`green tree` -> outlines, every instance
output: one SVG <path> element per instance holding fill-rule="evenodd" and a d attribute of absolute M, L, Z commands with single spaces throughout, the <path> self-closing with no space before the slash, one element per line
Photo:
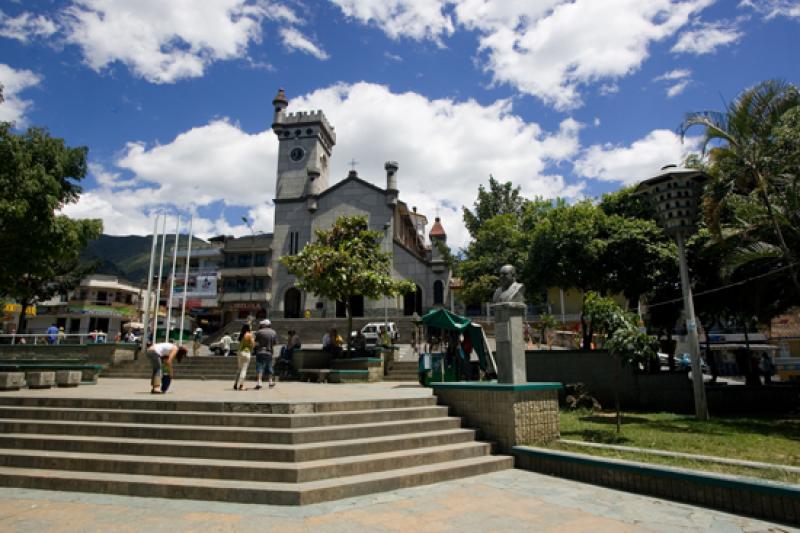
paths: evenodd
<path fill-rule="evenodd" d="M 520 194 L 520 187 L 514 187 L 511 182 L 500 183 L 490 175 L 489 180 L 489 191 L 485 189 L 483 185 L 479 186 L 478 196 L 474 204 L 474 212 L 465 207 L 462 207 L 464 222 L 471 236 L 475 239 L 479 230 L 485 222 L 498 215 L 515 215 L 518 219 L 522 216 L 526 201 Z"/>
<path fill-rule="evenodd" d="M 8 255 L 0 264 L 0 293 L 12 298 L 23 306 L 19 324 L 20 330 L 26 308 L 35 302 L 71 288 L 85 272 L 78 269 L 80 252 L 90 240 L 95 238 L 103 231 L 100 220 L 74 220 L 58 212 L 67 204 L 77 201 L 81 190 L 77 182 L 85 177 L 87 148 L 68 148 L 62 139 L 52 137 L 43 129 L 31 128 L 22 134 L 13 134 L 11 124 L 0 122 L 0 248 Z"/>
<path fill-rule="evenodd" d="M 291 274 L 297 277 L 297 286 L 301 289 L 329 299 L 344 302 L 348 322 L 348 346 L 350 345 L 349 334 L 352 330 L 351 299 L 359 295 L 367 298 L 378 299 L 384 296 L 391 296 L 416 290 L 415 285 L 409 281 L 393 279 L 390 272 L 391 256 L 379 249 L 383 232 L 369 230 L 366 216 L 343 216 L 338 218 L 330 230 L 316 230 L 314 242 L 307 244 L 299 254 L 292 256 L 285 256 L 280 259 Z"/>
<path fill-rule="evenodd" d="M 657 360 L 657 353 L 658 343 L 656 338 L 638 330 L 638 316 L 626 312 L 611 299 L 590 291 L 584 297 L 584 315 L 591 324 L 603 346 L 618 361 L 617 369 L 615 393 L 616 425 L 617 433 L 621 431 L 621 407 L 619 397 L 619 389 L 621 388 L 622 372 L 625 367 L 635 368 L 640 364 L 647 366 L 650 361 Z"/>
<path fill-rule="evenodd" d="M 800 103 L 800 91 L 793 85 L 778 80 L 768 80 L 746 90 L 722 112 L 698 112 L 688 114 L 681 127 L 682 135 L 695 126 L 704 128 L 703 153 L 709 152 L 709 171 L 715 179 L 706 200 L 706 212 L 722 212 L 733 195 L 754 195 L 763 205 L 768 223 L 773 233 L 774 241 L 781 253 L 784 266 L 788 267 L 789 278 L 800 298 L 800 282 L 795 264 L 796 256 L 784 235 L 783 214 L 776 208 L 775 201 L 785 183 L 786 164 L 797 160 L 785 152 L 800 154 L 800 144 L 793 143 L 792 121 L 787 119 L 787 113 L 796 111 Z M 712 229 L 722 217 L 717 215 L 710 220 Z M 782 134 L 786 144 L 776 143 L 776 136 Z"/>

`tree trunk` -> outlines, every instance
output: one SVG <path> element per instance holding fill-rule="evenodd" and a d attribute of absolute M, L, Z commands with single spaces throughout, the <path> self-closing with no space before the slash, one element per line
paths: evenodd
<path fill-rule="evenodd" d="M 352 318 L 350 306 L 350 299 L 348 296 L 345 300 L 345 309 L 348 322 L 348 328 L 346 332 L 346 338 L 348 357 L 352 357 L 352 352 L 351 354 L 352 346 L 352 340 L 351 336 L 352 328 Z"/>
<path fill-rule="evenodd" d="M 21 303 L 21 308 L 19 317 L 18 317 L 16 330 L 17 334 L 23 334 L 23 324 L 25 320 L 26 312 L 27 308 L 32 304 L 32 300 L 23 300 Z"/>
<path fill-rule="evenodd" d="M 621 362 L 619 360 L 618 363 L 616 385 L 614 393 L 614 397 L 616 414 L 616 432 L 618 436 L 621 432 L 622 417 L 620 401 L 620 390 L 621 386 L 622 374 Z"/>

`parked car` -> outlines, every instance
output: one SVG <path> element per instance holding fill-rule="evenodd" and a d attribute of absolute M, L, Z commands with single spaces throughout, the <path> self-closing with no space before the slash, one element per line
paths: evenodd
<path fill-rule="evenodd" d="M 390 338 L 393 343 L 399 341 L 399 333 L 394 322 L 382 323 L 384 322 L 373 322 L 365 325 L 361 330 L 362 333 L 366 339 L 367 344 L 376 344 L 379 342 L 380 328 L 385 325 L 387 326 Z"/>
<path fill-rule="evenodd" d="M 221 339 L 209 345 L 209 347 L 211 352 L 216 355 L 224 355 L 224 349 L 223 344 Z M 232 340 L 230 344 L 230 355 L 234 355 L 237 353 L 239 346 L 239 333 L 234 333 L 230 335 Z"/>
<path fill-rule="evenodd" d="M 691 360 L 689 354 L 675 354 L 675 363 L 676 369 L 686 371 L 691 370 Z M 664 353 L 659 352 L 658 355 L 661 366 L 668 366 L 668 355 Z M 704 358 L 700 357 L 701 369 L 703 373 L 709 373 L 710 370 Z"/>

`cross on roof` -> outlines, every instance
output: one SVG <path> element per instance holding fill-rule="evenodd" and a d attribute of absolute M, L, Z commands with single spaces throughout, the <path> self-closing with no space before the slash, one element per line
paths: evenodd
<path fill-rule="evenodd" d="M 348 163 L 350 164 L 352 168 L 350 169 L 355 170 L 356 168 L 356 166 L 359 162 L 354 159 L 353 159 Z"/>

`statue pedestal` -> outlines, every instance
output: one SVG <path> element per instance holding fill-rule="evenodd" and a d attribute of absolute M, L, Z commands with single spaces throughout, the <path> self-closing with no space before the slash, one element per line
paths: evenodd
<path fill-rule="evenodd" d="M 526 307 L 524 303 L 510 302 L 494 304 L 495 316 L 495 328 L 496 350 L 495 358 L 497 363 L 498 383 L 503 384 L 521 384 L 526 383 L 525 350 L 523 319 Z"/>

